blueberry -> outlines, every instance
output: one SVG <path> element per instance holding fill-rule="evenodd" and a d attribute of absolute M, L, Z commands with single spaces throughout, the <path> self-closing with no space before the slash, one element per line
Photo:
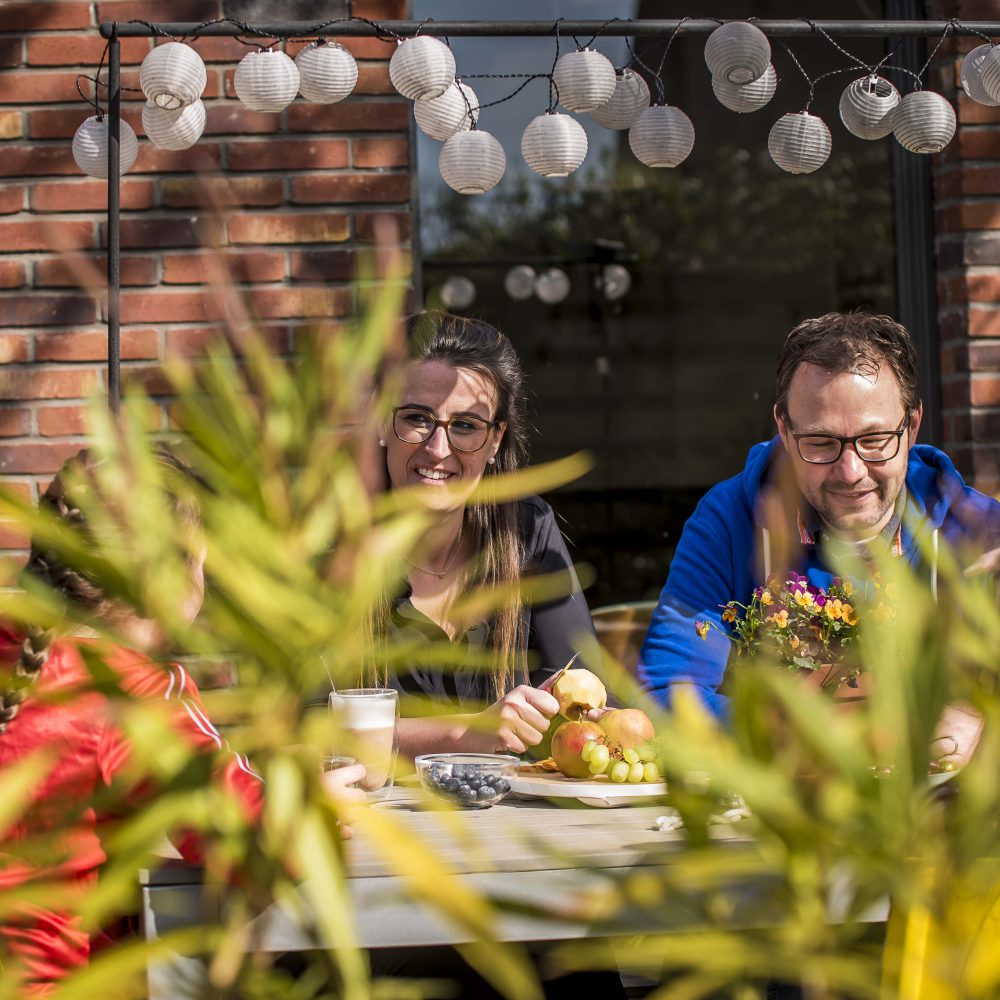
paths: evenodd
<path fill-rule="evenodd" d="M 474 800 L 476 796 L 476 792 L 467 784 L 460 784 L 457 789 L 457 796 L 459 801 L 466 802 Z"/>
<path fill-rule="evenodd" d="M 497 796 L 497 791 L 489 785 L 481 785 L 477 791 L 477 799 L 487 801 L 491 800 Z"/>
<path fill-rule="evenodd" d="M 484 783 L 482 776 L 477 774 L 472 774 L 465 782 L 475 789 L 481 787 Z"/>
<path fill-rule="evenodd" d="M 454 792 L 460 787 L 461 783 L 458 778 L 453 775 L 446 778 L 442 783 L 442 787 L 449 792 Z"/>
<path fill-rule="evenodd" d="M 499 776 L 493 774 L 489 774 L 484 778 L 484 782 L 491 787 L 495 787 Z"/>
<path fill-rule="evenodd" d="M 439 781 L 442 777 L 445 774 L 440 765 L 433 765 L 430 770 L 430 775 L 431 779 L 435 781 Z"/>
<path fill-rule="evenodd" d="M 496 781 L 494 787 L 498 794 L 506 794 L 510 789 L 510 784 L 505 778 L 499 777 Z"/>

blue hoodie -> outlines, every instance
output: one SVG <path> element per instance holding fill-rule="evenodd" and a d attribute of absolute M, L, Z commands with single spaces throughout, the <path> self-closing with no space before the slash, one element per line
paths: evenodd
<path fill-rule="evenodd" d="M 744 471 L 709 490 L 686 523 L 640 654 L 639 675 L 644 686 L 660 703 L 669 704 L 669 686 L 680 683 L 696 685 L 710 710 L 720 718 L 726 715 L 726 697 L 718 692 L 732 647 L 726 635 L 712 628 L 703 641 L 696 633 L 695 621 L 710 621 L 722 628 L 722 607 L 732 599 L 747 604 L 755 587 L 763 583 L 770 563 L 769 538 L 760 521 L 759 503 L 762 485 L 772 480 L 772 466 L 787 459 L 779 436 L 751 448 Z M 922 564 L 916 536 L 924 532 L 937 532 L 939 543 L 956 547 L 971 543 L 980 551 L 1000 545 L 1000 503 L 966 485 L 948 457 L 936 447 L 916 445 L 910 450 L 906 479 L 906 511 L 900 532 L 901 557 L 916 568 Z M 775 572 L 790 568 L 803 574 L 816 586 L 829 587 L 834 573 L 824 565 L 821 552 L 799 519 L 798 534 L 799 552 L 792 552 L 792 566 L 774 568 Z M 787 511 L 790 523 L 796 523 L 795 511 Z"/>

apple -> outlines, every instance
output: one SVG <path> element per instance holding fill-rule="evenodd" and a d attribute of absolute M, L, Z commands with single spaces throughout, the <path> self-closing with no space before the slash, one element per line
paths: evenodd
<path fill-rule="evenodd" d="M 600 739 L 604 734 L 602 727 L 595 722 L 587 721 L 568 721 L 559 726 L 552 735 L 551 754 L 559 770 L 568 777 L 587 778 L 590 774 L 588 763 L 579 756 L 583 747 L 588 741 Z"/>
<path fill-rule="evenodd" d="M 551 692 L 559 704 L 559 713 L 570 719 L 583 715 L 589 709 L 605 707 L 607 700 L 606 688 L 599 678 L 589 670 L 582 668 L 564 668 L 550 688 Z"/>
<path fill-rule="evenodd" d="M 619 746 L 623 749 L 633 748 L 652 741 L 655 737 L 655 729 L 650 719 L 642 710 L 633 708 L 614 709 L 604 714 L 600 720 L 600 725 L 604 732 L 609 743 Z"/>

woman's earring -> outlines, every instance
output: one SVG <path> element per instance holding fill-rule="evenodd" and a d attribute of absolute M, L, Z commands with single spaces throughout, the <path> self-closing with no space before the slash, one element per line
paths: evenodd
<path fill-rule="evenodd" d="M 492 457 L 488 458 L 487 462 L 491 465 L 495 464 L 496 460 L 496 458 L 495 457 Z"/>
<path fill-rule="evenodd" d="M 378 443 L 380 447 L 386 447 L 386 443 L 385 439 L 380 438 Z"/>

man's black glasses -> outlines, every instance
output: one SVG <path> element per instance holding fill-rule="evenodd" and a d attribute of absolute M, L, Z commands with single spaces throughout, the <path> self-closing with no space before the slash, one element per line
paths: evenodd
<path fill-rule="evenodd" d="M 869 432 L 851 437 L 841 437 L 813 434 L 790 434 L 796 443 L 800 457 L 809 464 L 833 464 L 839 459 L 845 446 L 852 447 L 860 459 L 868 463 L 880 463 L 890 461 L 899 453 L 901 438 L 909 426 L 909 415 L 903 418 L 902 424 L 894 431 Z"/>

